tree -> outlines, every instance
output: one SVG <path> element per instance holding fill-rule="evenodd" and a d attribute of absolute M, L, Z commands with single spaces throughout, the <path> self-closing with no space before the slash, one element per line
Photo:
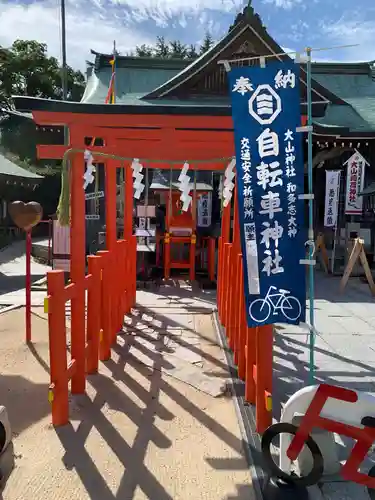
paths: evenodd
<path fill-rule="evenodd" d="M 185 59 L 187 56 L 187 48 L 181 41 L 177 40 L 174 40 L 170 42 L 170 57 L 174 59 Z"/>
<path fill-rule="evenodd" d="M 205 36 L 199 50 L 200 54 L 201 55 L 202 55 L 208 51 L 214 44 L 214 41 L 212 35 L 208 32 L 206 32 Z"/>
<path fill-rule="evenodd" d="M 0 103 L 5 107 L 10 106 L 10 97 L 13 95 L 20 95 L 56 99 L 62 99 L 62 75 L 61 68 L 56 58 L 48 56 L 47 51 L 47 45 L 36 41 L 28 40 L 16 40 L 10 48 L 0 47 Z M 73 70 L 69 65 L 66 69 L 67 73 L 67 87 L 68 100 L 79 101 L 82 97 L 85 85 L 85 78 L 82 72 Z"/>
<path fill-rule="evenodd" d="M 11 95 L 17 95 L 56 99 L 62 99 L 62 75 L 61 68 L 56 58 L 48 56 L 46 44 L 30 40 L 16 40 L 11 47 L 0 47 L 0 108 L 11 109 Z M 0 111 L 0 153 L 4 155 L 23 168 L 42 174 L 45 178 L 34 193 L 34 199 L 42 204 L 47 213 L 51 213 L 56 205 L 59 191 L 60 179 L 60 161 L 44 160 L 37 160 L 35 146 L 38 141 L 35 123 L 26 117 L 5 113 L 1 116 Z M 74 71 L 69 65 L 66 69 L 67 76 L 67 94 L 69 100 L 80 101 L 85 87 L 85 76 L 79 71 Z"/>
<path fill-rule="evenodd" d="M 154 57 L 160 58 L 164 59 L 169 57 L 170 53 L 170 49 L 169 44 L 164 40 L 166 39 L 162 36 L 158 36 L 154 52 L 153 53 Z"/>
<path fill-rule="evenodd" d="M 172 59 L 193 60 L 204 53 L 213 46 L 214 42 L 212 35 L 208 32 L 207 32 L 201 45 L 198 50 L 194 44 L 186 45 L 179 40 L 174 40 L 167 42 L 164 37 L 160 36 L 157 39 L 155 46 L 143 44 L 135 48 L 135 57 L 152 57 L 160 59 Z"/>
<path fill-rule="evenodd" d="M 196 48 L 194 44 L 190 44 L 189 48 L 187 50 L 187 58 L 190 59 L 194 59 L 198 57 L 198 53 Z"/>
<path fill-rule="evenodd" d="M 154 55 L 154 47 L 149 45 L 143 44 L 141 46 L 137 46 L 135 49 L 135 53 L 137 57 L 153 57 Z"/>

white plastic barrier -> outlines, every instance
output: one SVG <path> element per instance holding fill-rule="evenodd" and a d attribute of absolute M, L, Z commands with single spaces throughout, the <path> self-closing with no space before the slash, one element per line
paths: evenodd
<path fill-rule="evenodd" d="M 339 422 L 362 428 L 361 419 L 367 416 L 375 416 L 375 394 L 371 393 L 356 391 L 352 390 L 357 394 L 358 400 L 354 403 L 342 401 L 332 398 L 328 398 L 320 414 L 320 416 Z M 287 402 L 282 413 L 280 422 L 285 423 L 292 423 L 293 417 L 297 415 L 304 415 L 309 407 L 312 400 L 319 386 L 309 386 L 295 393 Z M 286 453 L 290 444 L 292 436 L 283 432 L 280 436 L 280 446 L 279 465 L 280 469 L 287 473 L 291 472 L 291 462 Z"/>

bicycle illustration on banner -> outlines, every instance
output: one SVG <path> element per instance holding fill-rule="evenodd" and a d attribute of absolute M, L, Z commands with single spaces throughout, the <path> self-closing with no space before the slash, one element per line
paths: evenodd
<path fill-rule="evenodd" d="M 306 230 L 304 216 L 304 185 L 303 156 L 299 83 L 299 67 L 292 61 L 271 61 L 264 68 L 255 66 L 231 68 L 229 75 L 235 136 L 238 209 L 244 270 L 244 285 L 248 327 L 252 328 L 266 324 L 281 323 L 297 324 L 305 321 L 306 302 L 305 269 L 303 265 L 305 257 Z"/>
<path fill-rule="evenodd" d="M 287 319 L 291 321 L 296 321 L 301 315 L 302 310 L 300 301 L 296 297 L 289 295 L 290 291 L 283 289 L 278 289 L 274 286 L 270 286 L 266 295 L 264 298 L 259 298 L 251 302 L 249 309 L 250 316 L 256 323 L 262 323 L 268 320 L 271 314 L 276 315 L 280 313 Z"/>

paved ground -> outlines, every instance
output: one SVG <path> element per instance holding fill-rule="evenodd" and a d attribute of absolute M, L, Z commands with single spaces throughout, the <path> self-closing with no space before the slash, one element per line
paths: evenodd
<path fill-rule="evenodd" d="M 12 311 L 1 315 L 0 378 L 0 401 L 7 406 L 13 426 L 16 466 L 3 492 L 3 500 L 43 499 L 106 500 L 122 499 L 185 500 L 189 499 L 226 500 L 254 499 L 246 461 L 243 456 L 242 443 L 233 402 L 228 396 L 213 397 L 207 394 L 207 378 L 215 388 L 222 385 L 228 375 L 222 351 L 218 346 L 211 318 L 212 299 L 201 301 L 194 298 L 195 294 L 180 290 L 177 294 L 165 288 L 160 295 L 141 291 L 138 301 L 143 303 L 126 325 L 126 333 L 119 337 L 111 361 L 100 365 L 100 374 L 90 377 L 87 386 L 88 396 L 71 397 L 71 425 L 55 430 L 50 426 L 50 409 L 47 400 L 48 364 L 47 326 L 41 309 L 38 316 L 33 316 L 33 344 L 30 349 L 23 342 L 23 309 Z M 185 383 L 178 379 L 190 375 Z"/>
<path fill-rule="evenodd" d="M 149 469 L 156 482 L 146 473 L 145 492 L 136 487 L 135 498 L 148 498 L 148 486 L 158 488 L 152 498 L 215 498 L 240 499 L 252 494 L 248 486 L 248 472 L 240 451 L 238 430 L 231 402 L 222 397 L 214 399 L 210 394 L 221 393 L 225 369 L 222 355 L 215 344 L 209 312 L 215 304 L 215 295 L 181 288 L 165 288 L 154 291 L 138 291 L 138 300 L 141 306 L 126 326 L 127 336 L 119 339 L 113 362 L 101 367 L 101 375 L 90 378 L 89 398 L 72 399 L 73 425 L 67 431 L 56 433 L 49 426 L 49 408 L 45 398 L 48 376 L 45 370 L 48 362 L 45 317 L 41 307 L 34 307 L 33 338 L 37 341 L 32 352 L 22 344 L 23 311 L 2 314 L 0 324 L 2 342 L 0 356 L 4 386 L 0 386 L 0 396 L 9 405 L 16 432 L 16 449 L 21 458 L 3 499 L 15 500 L 47 494 L 53 498 L 50 486 L 61 479 L 65 494 L 69 497 L 69 488 L 74 486 L 78 493 L 71 498 L 90 498 L 91 491 L 95 491 L 100 499 L 125 498 L 122 484 L 129 484 L 129 474 L 139 477 L 128 458 L 134 448 L 136 469 Z M 315 351 L 316 380 L 329 382 L 375 393 L 375 299 L 371 296 L 368 286 L 351 278 L 344 293 L 339 294 L 339 278 L 316 273 L 315 325 L 318 332 Z M 285 326 L 279 327 L 275 339 L 274 376 L 274 396 L 275 418 L 279 417 L 282 403 L 294 392 L 308 383 L 308 347 L 304 328 Z M 11 250 L 0 252 L 0 305 L 24 304 L 24 245 L 21 241 Z M 324 484 L 322 491 L 324 500 L 369 500 L 366 491 L 357 485 L 337 482 Z M 198 488 L 199 481 L 208 482 L 218 483 L 217 492 L 202 493 Z M 47 268 L 33 261 L 32 269 L 34 281 L 40 279 Z M 341 459 L 346 456 L 351 445 L 349 441 L 337 439 Z M 40 475 L 46 466 L 53 476 L 49 484 L 33 477 Z M 43 304 L 44 292 L 32 292 L 33 306 Z M 80 457 L 73 465 L 65 457 L 64 447 Z M 166 484 L 171 476 L 173 484 L 165 494 L 155 484 Z M 148 419 L 157 424 L 155 443 L 150 433 Z M 31 480 L 31 490 L 16 489 L 14 477 L 24 486 Z M 164 419 L 158 415 L 159 404 L 164 406 L 169 417 Z M 371 456 L 366 464 L 367 469 L 375 461 Z M 51 461 L 46 459 L 47 451 L 52 453 Z M 194 447 L 189 440 L 191 434 L 194 438 Z M 92 450 L 98 448 L 98 457 Z M 11 381 L 4 384 L 5 376 Z M 69 327 L 69 304 L 67 312 Z"/>
<path fill-rule="evenodd" d="M 364 391 L 375 392 L 375 299 L 371 294 L 367 285 L 354 278 L 350 280 L 343 294 L 339 293 L 339 278 L 317 273 L 315 309 L 315 323 L 318 334 L 316 338 L 315 358 L 316 382 L 327 382 Z M 290 395 L 308 383 L 309 366 L 308 361 L 309 350 L 306 341 L 306 334 L 302 328 L 283 325 L 278 330 L 275 340 L 274 375 L 276 419 L 280 411 L 280 403 L 286 401 Z M 338 483 L 325 485 L 323 491 L 325 500 L 343 500 L 347 498 L 358 500 L 368 500 L 368 493 L 361 487 L 353 484 Z M 353 444 L 348 440 L 337 439 L 339 454 L 343 460 Z M 370 457 L 364 468 L 368 469 L 375 461 L 375 457 Z"/>
<path fill-rule="evenodd" d="M 25 240 L 16 242 L 0 251 L 0 305 L 25 305 L 25 281 L 26 269 L 25 246 Z M 33 257 L 31 260 L 31 268 L 32 282 L 36 282 L 45 276 L 46 271 L 51 267 L 38 263 Z M 45 294 L 42 292 L 32 292 L 32 305 L 42 305 Z"/>

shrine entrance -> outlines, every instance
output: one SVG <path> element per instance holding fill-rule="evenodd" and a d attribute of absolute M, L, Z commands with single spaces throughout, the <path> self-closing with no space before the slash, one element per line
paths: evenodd
<path fill-rule="evenodd" d="M 83 177 L 83 194 L 85 200 L 95 200 L 99 197 L 104 199 L 105 223 L 104 232 L 98 230 L 98 238 L 105 233 L 106 249 L 109 252 L 119 238 L 129 241 L 135 236 L 137 243 L 137 274 L 150 265 L 160 266 L 165 280 L 170 279 L 172 270 L 176 270 L 191 281 L 195 281 L 197 264 L 200 272 L 207 274 L 211 282 L 215 282 L 216 240 L 209 228 L 212 221 L 212 193 L 213 171 L 199 171 L 199 161 L 185 162 L 181 170 L 181 162 L 175 161 L 167 174 L 168 182 L 162 186 L 159 165 L 148 160 L 145 167 L 140 160 L 99 152 L 92 153 L 88 150 L 72 149 L 65 155 L 63 165 L 63 186 L 58 209 L 59 224 L 71 226 L 71 269 L 73 273 L 76 266 L 76 254 L 84 248 L 87 254 L 84 229 L 75 232 L 75 227 L 80 226 L 79 219 L 91 221 L 92 215 L 88 215 L 83 206 L 83 213 L 79 214 L 74 206 L 82 207 L 75 198 L 77 189 L 75 185 Z M 106 167 L 104 191 L 98 189 L 97 178 L 100 172 L 95 170 L 95 164 L 106 160 L 111 159 L 111 167 Z M 75 156 L 82 157 L 83 152 L 86 169 L 81 177 L 81 169 L 76 168 Z M 224 158 L 214 160 L 221 163 L 223 168 L 231 158 Z M 71 179 L 71 207 L 69 210 L 70 186 L 66 179 Z M 68 155 L 72 157 L 72 166 L 69 171 Z M 201 182 L 202 174 L 206 174 L 207 182 Z M 150 254 L 155 254 L 152 259 L 145 258 Z M 163 220 L 159 221 L 161 211 Z"/>
<path fill-rule="evenodd" d="M 144 189 L 141 184 L 143 167 L 140 160 L 135 160 L 111 154 L 80 149 L 71 149 L 64 154 L 63 163 L 62 189 L 58 210 L 59 224 L 70 225 L 71 233 L 70 285 L 65 286 L 64 271 L 55 270 L 47 273 L 48 295 L 44 306 L 49 315 L 50 352 L 51 360 L 51 383 L 49 391 L 49 398 L 52 405 L 52 416 L 54 425 L 64 425 L 69 420 L 68 383 L 71 379 L 71 393 L 85 393 L 86 375 L 97 372 L 99 360 L 108 360 L 111 355 L 111 347 L 122 327 L 125 315 L 130 313 L 136 302 L 136 278 L 137 232 L 133 235 L 134 201 Z M 169 266 L 185 265 L 171 259 L 171 248 L 174 243 L 190 243 L 190 258 L 186 267 L 189 271 L 190 279 L 194 279 L 196 234 L 195 225 L 196 189 L 191 197 L 190 178 L 187 174 L 189 166 L 186 162 L 179 176 L 181 195 L 173 191 L 171 183 L 167 198 L 167 223 L 164 238 L 164 258 L 166 273 Z M 105 186 L 106 249 L 89 256 L 86 261 L 85 228 L 85 187 L 95 180 L 95 161 L 103 161 L 109 157 L 111 161 L 106 169 Z M 122 238 L 118 239 L 116 222 L 117 206 L 116 169 L 124 169 L 124 206 Z M 71 361 L 67 363 L 65 346 L 66 340 L 66 313 L 65 304 L 71 300 Z M 138 216 L 154 215 L 145 204 L 143 210 L 138 210 Z M 191 233 L 183 236 L 177 232 L 189 228 Z M 193 161 L 195 177 L 199 161 Z M 223 158 L 215 161 L 225 164 L 229 159 Z M 215 269 L 211 260 L 211 272 L 214 279 Z M 211 242 L 211 250 L 214 259 L 215 247 Z M 226 194 L 226 201 L 230 202 L 231 192 Z M 226 212 L 230 215 L 228 202 Z M 232 160 L 229 168 L 235 167 Z"/>

